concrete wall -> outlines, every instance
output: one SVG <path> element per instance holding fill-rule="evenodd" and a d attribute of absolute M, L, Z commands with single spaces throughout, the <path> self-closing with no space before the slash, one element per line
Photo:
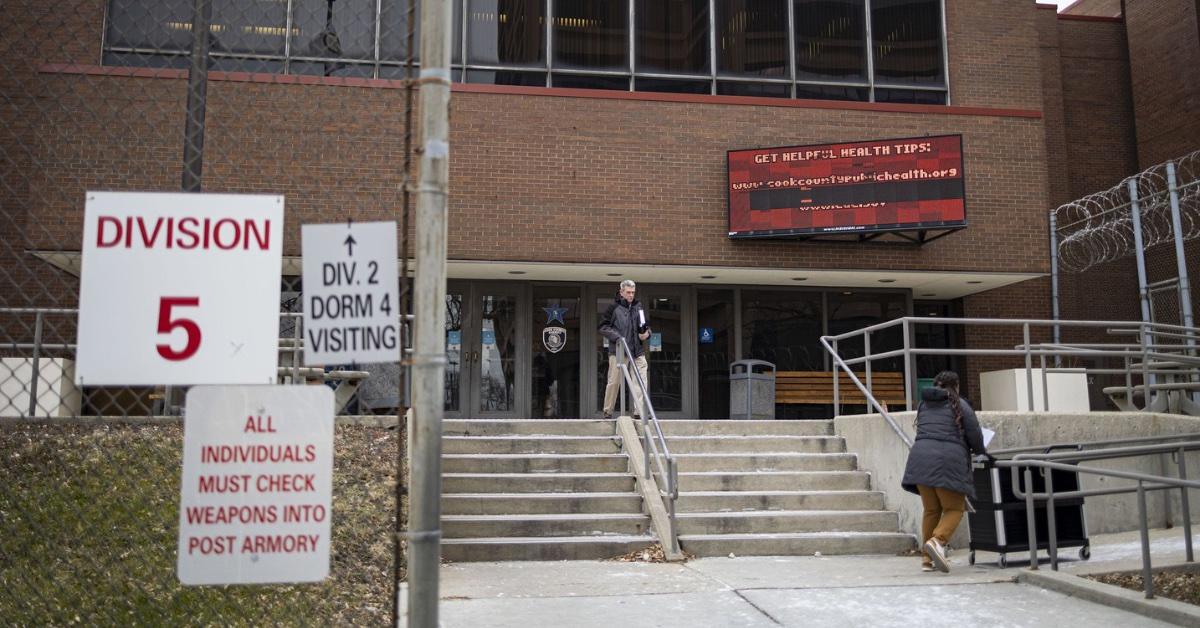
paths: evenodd
<path fill-rule="evenodd" d="M 1155 435 L 1200 434 L 1200 418 L 1152 413 L 1098 413 L 1058 414 L 980 411 L 978 415 L 982 424 L 997 432 L 991 450 L 1033 445 L 1131 438 Z M 860 468 L 872 473 L 872 488 L 885 493 L 888 508 L 899 511 L 901 529 L 916 534 L 920 532 L 921 504 L 918 497 L 899 487 L 909 451 L 879 414 L 838 416 L 835 420 L 836 433 L 846 439 L 847 450 L 858 454 Z M 1138 508 L 1135 494 L 1089 497 L 1084 505 L 1089 534 L 1135 530 L 1138 526 Z M 1121 460 L 1088 462 L 1084 466 L 1152 474 L 1177 476 L 1177 468 L 1170 457 L 1155 456 Z M 1152 493 L 1148 500 L 1148 514 L 1152 528 L 1182 524 L 1179 491 Z M 1084 489 L 1132 485 L 1129 481 L 1085 475 L 1081 478 Z M 915 412 L 893 413 L 893 416 L 905 432 L 913 437 Z M 1186 459 L 1189 479 L 1200 478 L 1200 452 L 1191 452 Z M 1200 522 L 1200 491 L 1192 491 L 1190 498 L 1193 521 Z M 968 540 L 967 525 L 962 525 L 950 543 L 956 547 L 965 547 Z"/>

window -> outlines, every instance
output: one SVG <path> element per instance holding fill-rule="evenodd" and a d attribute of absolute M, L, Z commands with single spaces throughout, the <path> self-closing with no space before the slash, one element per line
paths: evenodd
<path fill-rule="evenodd" d="M 796 0 L 794 19 L 796 70 L 797 79 L 814 80 L 828 79 L 866 81 L 867 77 L 865 18 L 865 0 Z"/>
<path fill-rule="evenodd" d="M 692 74 L 709 74 L 710 63 L 709 46 L 709 0 L 637 0 L 637 72 L 651 72 Z"/>
<path fill-rule="evenodd" d="M 470 64 L 527 67 L 545 67 L 545 12 L 546 4 L 544 0 L 467 0 L 468 6 L 468 32 L 467 57 Z"/>
<path fill-rule="evenodd" d="M 942 0 L 477 0 L 445 0 L 453 6 L 451 58 L 453 80 L 500 85 L 544 86 L 614 90 L 938 105 L 948 102 Z M 410 12 L 409 0 L 213 0 L 211 69 L 353 77 L 401 78 L 408 53 L 408 30 L 414 21 L 413 57 L 419 62 L 419 0 Z M 108 0 L 103 57 L 107 65 L 188 68 L 194 7 L 192 0 Z"/>
<path fill-rule="evenodd" d="M 788 14 L 786 0 L 725 0 L 717 4 L 717 21 L 716 28 L 718 71 L 720 75 L 745 76 L 788 76 Z"/>
<path fill-rule="evenodd" d="M 628 6 L 626 2 L 610 0 L 553 0 L 554 67 L 620 71 L 628 69 Z"/>
<path fill-rule="evenodd" d="M 940 4 L 938 0 L 871 0 L 875 82 L 905 85 L 940 86 L 944 85 L 942 54 L 941 19 Z"/>

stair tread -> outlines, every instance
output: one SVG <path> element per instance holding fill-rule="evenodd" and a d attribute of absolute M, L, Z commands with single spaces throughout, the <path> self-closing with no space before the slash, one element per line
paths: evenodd
<path fill-rule="evenodd" d="M 671 457 L 680 458 L 699 458 L 704 457 L 727 458 L 762 457 L 818 458 L 839 457 L 855 457 L 856 454 L 848 452 L 789 452 L 701 452 L 673 453 Z"/>
<path fill-rule="evenodd" d="M 844 437 L 833 435 L 800 435 L 780 434 L 776 435 L 768 434 L 737 435 L 729 434 L 699 435 L 669 435 L 668 433 L 665 437 L 668 441 L 673 440 L 836 440 L 840 440 Z"/>
<path fill-rule="evenodd" d="M 622 459 L 627 458 L 626 454 L 620 453 L 466 453 L 443 453 L 442 458 L 447 458 L 468 460 L 517 459 L 578 459 L 593 458 Z"/>
<path fill-rule="evenodd" d="M 796 471 L 792 470 L 780 471 L 768 471 L 749 470 L 745 471 L 679 471 L 678 476 L 725 476 L 730 475 L 753 476 L 759 476 L 774 475 L 778 476 L 787 475 L 804 475 L 802 476 L 837 474 L 841 475 L 848 474 L 862 475 L 867 473 L 859 470 L 834 470 L 812 471 Z"/>
<path fill-rule="evenodd" d="M 542 478 L 549 476 L 567 478 L 618 478 L 633 477 L 632 472 L 533 472 L 531 473 L 443 473 L 441 477 L 464 478 L 471 478 L 516 479 L 537 477 Z"/>
<path fill-rule="evenodd" d="M 456 435 L 446 434 L 442 436 L 443 440 L 499 440 L 503 441 L 516 440 L 569 440 L 602 441 L 621 440 L 619 435 L 574 435 L 552 434 L 509 434 L 487 435 Z"/>
<path fill-rule="evenodd" d="M 781 496 L 804 495 L 866 495 L 881 494 L 881 491 L 845 489 L 847 490 L 765 490 L 743 491 L 680 491 L 679 498 L 690 496 L 705 497 L 728 496 L 732 497 L 751 496 Z"/>
<path fill-rule="evenodd" d="M 679 534 L 679 540 L 772 540 L 795 539 L 812 539 L 858 537 L 878 537 L 904 539 L 912 539 L 913 535 L 901 532 L 836 531 L 831 532 L 812 532 L 766 533 L 734 533 L 712 534 Z"/>
<path fill-rule="evenodd" d="M 441 544 L 465 544 L 469 543 L 486 544 L 515 544 L 590 543 L 599 541 L 608 542 L 618 541 L 631 542 L 653 542 L 655 539 L 653 535 L 604 534 L 600 535 L 537 537 L 477 537 L 443 538 Z"/>
<path fill-rule="evenodd" d="M 870 509 L 864 510 L 751 510 L 729 511 L 693 511 L 676 513 L 678 518 L 696 518 L 717 516 L 722 517 L 739 517 L 743 518 L 762 517 L 815 517 L 845 515 L 884 514 L 896 515 L 895 511 L 878 510 Z"/>
<path fill-rule="evenodd" d="M 643 513 L 535 513 L 525 514 L 517 513 L 513 514 L 458 515 L 442 515 L 442 521 L 500 521 L 523 520 L 546 521 L 569 520 L 623 520 L 627 519 L 644 520 L 650 516 Z"/>
<path fill-rule="evenodd" d="M 442 496 L 447 497 L 474 499 L 494 499 L 498 500 L 505 499 L 559 499 L 616 498 L 625 497 L 641 499 L 639 493 L 627 492 L 608 492 L 598 491 L 596 492 L 570 492 L 548 493 L 447 493 Z"/>

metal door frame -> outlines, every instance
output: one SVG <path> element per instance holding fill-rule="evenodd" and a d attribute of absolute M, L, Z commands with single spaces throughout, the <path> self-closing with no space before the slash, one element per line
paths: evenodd
<path fill-rule="evenodd" d="M 500 420 L 528 417 L 531 396 L 529 331 L 531 316 L 531 292 L 528 283 L 475 280 L 449 280 L 447 287 L 448 293 L 462 293 L 464 311 L 462 325 L 462 356 L 459 384 L 459 412 L 446 411 L 447 418 L 474 419 L 495 418 Z M 479 303 L 483 295 L 510 296 L 516 300 L 516 325 L 513 390 L 513 411 L 480 411 L 478 362 L 481 351 L 482 313 Z"/>

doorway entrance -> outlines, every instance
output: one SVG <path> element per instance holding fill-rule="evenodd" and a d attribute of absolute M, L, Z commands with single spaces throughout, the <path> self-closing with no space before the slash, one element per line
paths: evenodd
<path fill-rule="evenodd" d="M 529 301 L 526 288 L 518 284 L 482 282 L 450 282 L 447 288 L 445 330 L 448 363 L 445 371 L 444 406 L 447 418 L 519 418 L 524 416 L 527 402 L 522 393 L 528 389 L 528 352 L 521 351 L 528 343 L 525 321 L 529 320 Z"/>

